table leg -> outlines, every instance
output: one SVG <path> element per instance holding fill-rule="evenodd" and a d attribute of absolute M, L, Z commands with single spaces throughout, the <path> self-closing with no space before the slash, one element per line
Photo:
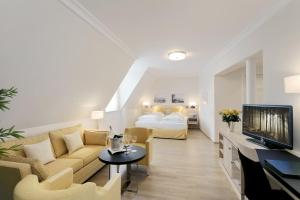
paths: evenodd
<path fill-rule="evenodd" d="M 109 170 L 108 168 L 109 172 L 109 174 L 108 172 L 109 176 L 108 179 L 109 177 L 109 181 L 111 177 L 111 168 L 109 163 L 108 166 Z"/>

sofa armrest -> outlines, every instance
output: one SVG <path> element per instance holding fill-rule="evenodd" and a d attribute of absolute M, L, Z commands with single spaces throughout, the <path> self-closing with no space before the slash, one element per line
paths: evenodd
<path fill-rule="evenodd" d="M 150 162 L 152 159 L 152 155 L 153 147 L 152 149 L 153 145 L 153 137 L 149 137 L 146 141 L 145 145 L 146 143 L 146 148 L 147 154 L 149 158 L 148 161 L 149 163 L 147 164 L 150 164 Z"/>
<path fill-rule="evenodd" d="M 104 187 L 97 187 L 97 194 L 99 197 L 99 199 L 114 200 L 121 200 L 121 175 L 118 173 L 110 179 L 108 183 L 106 183 Z"/>
<path fill-rule="evenodd" d="M 42 184 L 42 186 L 50 190 L 57 190 L 69 188 L 73 183 L 73 170 L 72 168 L 68 168 L 46 179 Z"/>
<path fill-rule="evenodd" d="M 88 145 L 99 145 L 106 146 L 107 144 L 107 139 L 109 132 L 107 131 L 91 130 L 85 130 L 84 132 L 84 136 L 85 144 Z"/>
<path fill-rule="evenodd" d="M 21 163 L 8 161 L 0 160 L 0 166 L 3 167 L 12 168 L 16 169 L 20 172 L 21 178 L 23 178 L 28 175 L 32 173 L 31 170 L 31 166 L 29 164 L 25 163 Z"/>

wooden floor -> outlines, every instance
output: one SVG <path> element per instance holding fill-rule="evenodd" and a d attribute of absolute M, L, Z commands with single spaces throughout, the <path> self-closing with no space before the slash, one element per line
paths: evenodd
<path fill-rule="evenodd" d="M 206 136 L 199 131 L 191 131 L 187 140 L 180 140 L 158 139 L 154 139 L 154 149 L 153 160 L 149 172 L 149 176 L 147 176 L 144 169 L 140 167 L 133 169 L 133 182 L 138 183 L 138 194 L 125 192 L 121 198 L 125 200 L 145 200 L 143 199 L 156 200 L 236 200 L 238 199 L 220 166 L 217 155 L 217 145 L 212 143 Z M 107 179 L 107 168 L 104 168 L 89 180 L 95 182 L 99 185 L 103 185 Z"/>

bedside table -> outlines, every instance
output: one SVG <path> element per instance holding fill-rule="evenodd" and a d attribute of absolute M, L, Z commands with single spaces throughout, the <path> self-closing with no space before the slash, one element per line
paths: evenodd
<path fill-rule="evenodd" d="M 198 116 L 196 115 L 192 115 L 194 116 L 189 116 L 188 119 L 187 124 L 188 122 L 188 129 L 199 129 L 199 125 Z"/>

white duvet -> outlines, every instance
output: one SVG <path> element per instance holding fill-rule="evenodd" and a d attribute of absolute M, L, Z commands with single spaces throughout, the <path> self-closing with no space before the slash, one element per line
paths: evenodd
<path fill-rule="evenodd" d="M 156 113 L 150 113 L 152 114 L 143 115 L 139 117 L 135 124 L 136 127 L 151 128 L 170 129 L 174 129 L 179 130 L 188 128 L 187 127 L 187 117 L 186 117 L 179 113 L 170 113 L 172 114 L 166 116 Z"/>

